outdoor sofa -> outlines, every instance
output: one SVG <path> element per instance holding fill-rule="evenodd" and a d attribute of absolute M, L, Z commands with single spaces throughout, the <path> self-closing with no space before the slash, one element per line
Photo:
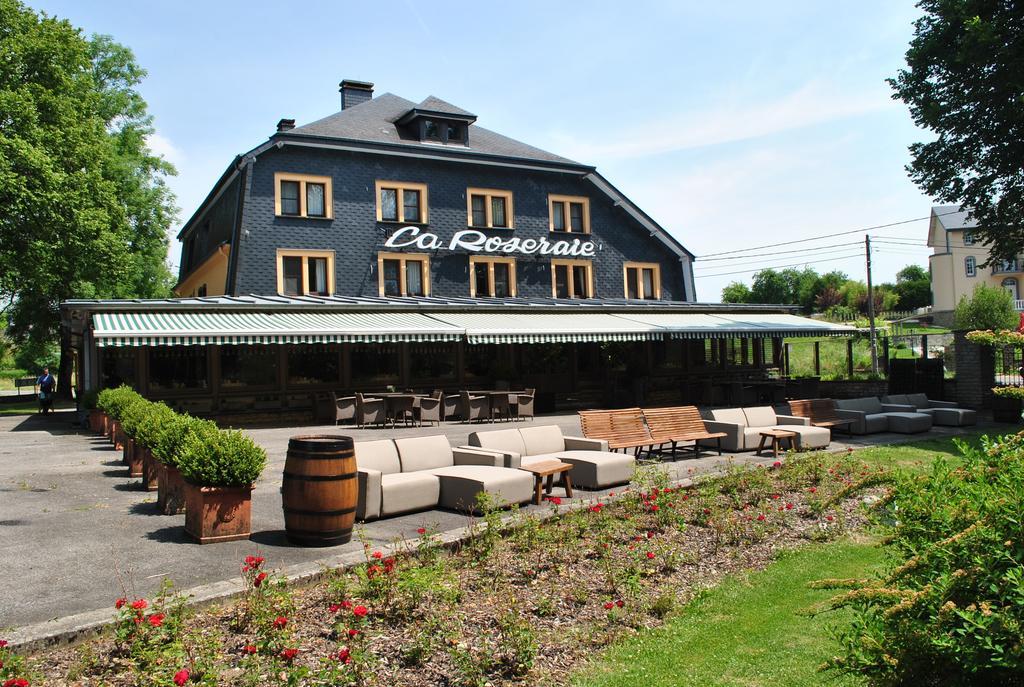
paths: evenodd
<path fill-rule="evenodd" d="M 481 492 L 488 492 L 502 505 L 524 503 L 533 499 L 534 479 L 529 473 L 500 466 L 501 458 L 490 452 L 467 448 L 453 449 L 444 435 L 382 440 L 355 443 L 358 487 L 357 519 L 362 521 L 440 507 L 463 511 L 476 511 L 476 496 Z"/>
<path fill-rule="evenodd" d="M 808 418 L 778 414 L 770 405 L 745 408 L 713 409 L 708 411 L 710 418 L 705 421 L 708 432 L 721 432 L 726 434 L 720 440 L 722 449 L 731 452 L 747 451 L 757 449 L 761 439 L 761 432 L 769 430 L 782 430 L 794 432 L 799 436 L 799 448 L 804 449 L 814 449 L 827 447 L 832 436 L 828 428 L 811 426 Z M 703 440 L 702 445 L 709 446 L 714 445 L 708 440 Z"/>
<path fill-rule="evenodd" d="M 842 418 L 855 420 L 850 427 L 851 433 L 861 435 L 882 432 L 891 432 L 907 434 L 926 432 L 932 428 L 932 416 L 918 411 L 913 405 L 883 403 L 877 396 L 852 399 L 839 399 L 835 401 L 837 414 Z"/>
<path fill-rule="evenodd" d="M 942 401 L 932 401 L 924 393 L 902 395 L 890 395 L 882 397 L 882 402 L 888 404 L 901 404 L 915 407 L 916 412 L 927 414 L 932 417 L 933 425 L 944 426 L 961 426 L 976 425 L 977 415 L 974 410 L 957 407 L 957 403 Z"/>
<path fill-rule="evenodd" d="M 469 447 L 490 452 L 507 467 L 514 468 L 527 467 L 542 460 L 555 459 L 572 465 L 571 477 L 573 485 L 585 489 L 597 489 L 630 482 L 634 471 L 635 459 L 632 455 L 610 452 L 606 440 L 564 436 L 557 425 L 473 432 L 469 436 Z"/>

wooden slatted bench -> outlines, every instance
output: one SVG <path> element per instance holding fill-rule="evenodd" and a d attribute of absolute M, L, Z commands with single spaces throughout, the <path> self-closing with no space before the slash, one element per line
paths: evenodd
<path fill-rule="evenodd" d="M 807 399 L 803 400 L 793 400 L 788 402 L 791 414 L 797 417 L 805 417 L 809 419 L 812 426 L 829 428 L 830 430 L 839 429 L 845 431 L 848 435 L 852 435 L 852 427 L 854 420 L 840 417 L 837 412 L 834 400 L 830 399 Z"/>
<path fill-rule="evenodd" d="M 578 411 L 584 437 L 607 440 L 610 450 L 616 451 L 620 449 L 634 449 L 634 455 L 639 455 L 644 447 L 653 447 L 656 443 L 644 423 L 643 414 L 640 407 L 614 410 L 596 410 Z"/>
<path fill-rule="evenodd" d="M 703 440 L 716 440 L 718 455 L 722 455 L 721 440 L 727 434 L 723 432 L 709 432 L 696 406 L 680 406 L 663 408 L 643 409 L 643 416 L 653 439 L 662 444 L 671 443 L 673 457 L 676 452 L 677 442 L 693 441 L 694 458 L 699 456 L 701 446 L 699 442 Z"/>

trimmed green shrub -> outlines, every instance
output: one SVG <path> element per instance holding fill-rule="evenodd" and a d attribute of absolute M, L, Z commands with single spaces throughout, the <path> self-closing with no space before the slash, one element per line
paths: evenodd
<path fill-rule="evenodd" d="M 925 478 L 902 476 L 877 511 L 888 533 L 886 544 L 894 556 L 894 567 L 881 578 L 861 585 L 834 600 L 833 605 L 853 608 L 853 625 L 838 632 L 845 655 L 832 661 L 833 668 L 868 677 L 872 684 L 1010 685 L 1024 683 L 1024 539 L 1021 527 L 1024 520 L 1024 435 L 1016 434 L 993 440 L 983 436 L 980 449 L 958 443 L 965 462 L 960 467 L 939 460 Z M 841 581 L 825 581 L 841 587 Z"/>
<path fill-rule="evenodd" d="M 176 466 L 178 462 L 178 457 L 185 438 L 196 425 L 206 425 L 215 432 L 217 428 L 213 421 L 199 419 L 186 414 L 174 413 L 168 420 L 159 427 L 153 436 L 150 448 L 154 456 L 165 465 Z"/>
<path fill-rule="evenodd" d="M 162 402 L 156 403 L 147 401 L 144 412 L 135 420 L 133 437 L 137 443 L 147 448 L 152 449 L 163 427 L 178 415 L 169 407 Z"/>
<path fill-rule="evenodd" d="M 122 429 L 126 435 L 134 440 L 138 440 L 139 427 L 144 423 L 147 416 L 151 411 L 150 408 L 154 404 L 133 392 L 132 396 L 126 396 L 126 402 L 120 407 L 120 414 L 118 418 L 121 424 Z"/>
<path fill-rule="evenodd" d="M 142 400 L 142 396 L 126 385 L 122 385 L 114 389 L 106 389 L 101 392 L 98 397 L 98 403 L 100 408 L 114 419 L 120 422 L 125 408 L 132 402 L 136 400 Z"/>
<path fill-rule="evenodd" d="M 267 458 L 264 450 L 245 434 L 237 430 L 228 430 L 211 432 L 203 425 L 192 427 L 185 437 L 179 450 L 177 466 L 185 480 L 195 485 L 206 486 L 243 487 L 254 483 L 265 467 Z"/>

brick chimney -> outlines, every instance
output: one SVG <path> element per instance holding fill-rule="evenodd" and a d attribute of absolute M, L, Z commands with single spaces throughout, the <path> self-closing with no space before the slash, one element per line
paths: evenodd
<path fill-rule="evenodd" d="M 285 132 L 291 130 L 295 128 L 295 119 L 286 119 L 282 118 L 277 125 L 277 132 Z"/>
<path fill-rule="evenodd" d="M 345 79 L 339 85 L 339 91 L 341 95 L 341 109 L 344 110 L 372 99 L 373 95 L 373 83 Z"/>

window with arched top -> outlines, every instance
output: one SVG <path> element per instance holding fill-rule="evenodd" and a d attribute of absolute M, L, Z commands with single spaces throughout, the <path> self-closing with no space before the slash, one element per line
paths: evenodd
<path fill-rule="evenodd" d="M 1019 300 L 1018 280 L 1015 278 L 1007 278 L 1001 281 L 1001 287 L 1010 292 L 1014 300 Z"/>

